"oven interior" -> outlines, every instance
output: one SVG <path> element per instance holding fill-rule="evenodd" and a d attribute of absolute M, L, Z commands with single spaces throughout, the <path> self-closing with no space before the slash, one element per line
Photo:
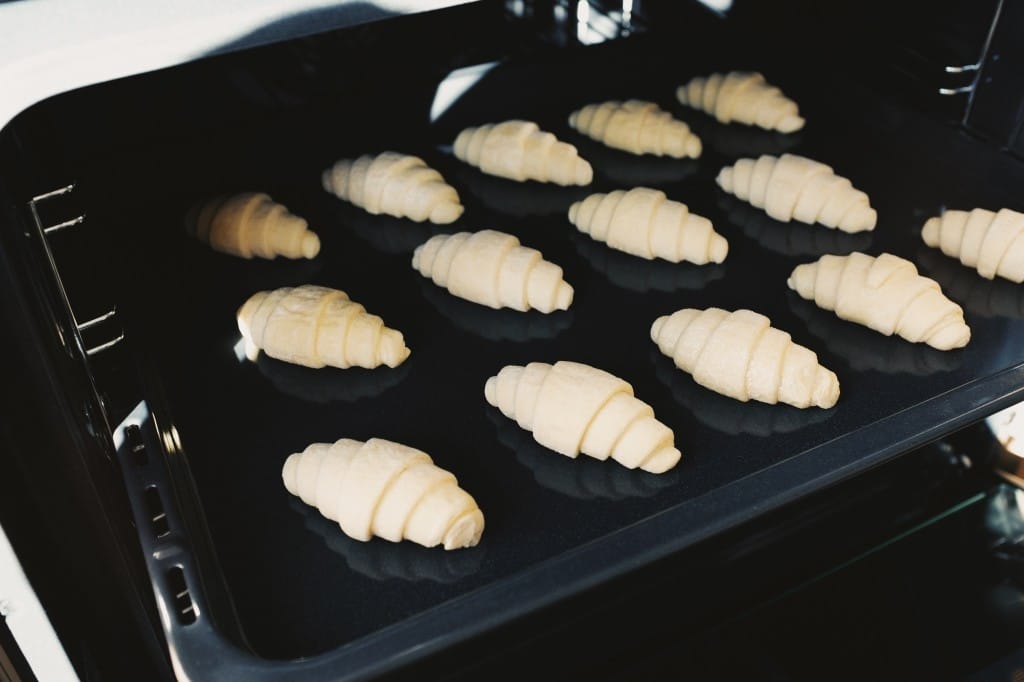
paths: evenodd
<path fill-rule="evenodd" d="M 142 603 L 152 597 L 178 673 L 357 677 L 398 667 L 615 579 L 866 473 L 1020 400 L 1024 362 L 1024 297 L 1016 284 L 984 280 L 919 242 L 922 221 L 946 208 L 1012 207 L 1024 170 L 1013 155 L 962 125 L 968 97 L 934 94 L 946 65 L 978 59 L 992 16 L 977 4 L 966 22 L 962 4 L 902 15 L 840 4 L 829 14 L 805 3 L 737 7 L 719 14 L 695 3 L 647 3 L 611 8 L 595 3 L 479 2 L 208 57 L 182 66 L 68 93 L 31 108 L 3 132 L 4 252 L 12 281 L 6 304 L 29 320 L 11 348 L 45 357 L 78 438 L 81 464 L 123 542 L 124 565 Z M 312 442 L 375 436 L 406 442 L 427 451 L 479 500 L 488 522 L 483 541 L 476 548 L 448 553 L 376 540 L 359 544 L 286 492 L 280 482 L 282 459 Z M 629 471 L 612 463 L 555 457 L 483 401 L 483 382 L 503 365 L 562 359 L 585 361 L 625 377 L 675 432 L 684 461 L 665 476 Z M 702 389 L 658 353 L 646 334 L 653 318 L 680 308 L 714 306 L 760 310 L 841 376 L 842 401 L 830 411 L 739 403 Z M 963 351 L 942 352 L 864 331 L 800 300 L 784 286 L 791 268 L 823 254 L 890 251 L 911 259 L 965 309 L 973 340 Z M 308 370 L 263 357 L 251 363 L 240 352 L 235 310 L 254 291 L 304 283 L 337 287 L 404 332 L 413 356 L 397 369 Z M 494 311 L 457 300 L 411 270 L 411 250 L 435 233 L 486 228 L 509 231 L 562 266 L 577 295 L 570 310 L 549 315 Z M 826 160 L 868 193 L 881 218 L 875 232 L 852 235 L 773 220 L 716 189 L 714 175 L 739 157 L 789 152 Z M 701 266 L 642 261 L 613 251 L 571 228 L 565 210 L 588 193 L 642 185 L 656 187 L 708 217 L 731 244 L 725 264 Z M 389 149 L 418 154 L 456 186 L 467 211 L 457 224 L 443 228 L 367 214 L 324 192 L 319 174 L 338 158 Z M 312 261 L 245 261 L 213 252 L 188 235 L 186 218 L 199 201 L 231 191 L 264 191 L 308 220 L 323 242 Z M 483 175 L 452 157 L 451 140 L 465 126 L 509 118 L 528 118 L 576 145 L 597 171 L 592 186 L 574 188 L 515 183 Z M 687 161 L 632 157 L 584 139 L 567 126 L 567 113 L 588 102 L 628 98 L 654 100 L 688 122 L 705 143 L 701 158 Z M 799 102 L 810 125 L 793 136 L 722 125 L 673 101 L 674 88 L 696 74 L 755 67 Z"/>

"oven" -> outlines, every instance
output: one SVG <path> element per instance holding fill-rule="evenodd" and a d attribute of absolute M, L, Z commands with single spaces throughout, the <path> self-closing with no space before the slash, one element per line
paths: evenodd
<path fill-rule="evenodd" d="M 397 9 L 354 2 L 281 14 L 207 50 L 119 68 L 116 78 L 67 84 L 20 112 L 0 132 L 0 361 L 4 370 L 1 466 L 0 679 L 178 680 L 575 678 L 1012 679 L 1023 668 L 1019 438 L 1024 390 L 1024 284 L 987 279 L 920 241 L 923 221 L 948 209 L 1021 209 L 1019 7 L 1005 1 L 921 3 L 704 2 L 483 1 Z M 424 449 L 471 491 L 487 519 L 479 545 L 453 551 L 350 537 L 282 486 L 282 466 L 289 453 L 341 438 L 389 438 Z M 586 457 L 567 459 L 544 447 L 484 399 L 484 382 L 507 364 L 586 362 L 626 379 L 673 431 L 683 459 L 669 472 L 655 475 Z M 828 410 L 742 402 L 701 387 L 649 341 L 651 320 L 682 307 L 754 308 L 809 349 L 840 378 L 840 399 Z M 244 352 L 235 313 L 252 292 L 304 284 L 339 288 L 402 331 L 413 354 L 395 368 L 312 369 Z M 787 274 L 799 263 L 856 252 L 908 258 L 964 311 L 972 338 L 964 348 L 941 351 L 843 321 L 786 289 Z M 498 310 L 457 299 L 410 268 L 413 250 L 436 234 L 489 228 L 509 232 L 559 264 L 576 291 L 570 308 L 549 314 Z M 858 234 L 775 220 L 715 186 L 718 171 L 740 158 L 788 152 L 826 161 L 870 195 L 878 227 Z M 659 189 L 709 219 L 730 244 L 722 264 L 671 263 L 623 254 L 573 228 L 566 211 L 589 194 L 640 186 Z M 418 155 L 457 189 L 466 213 L 444 226 L 368 213 L 323 190 L 321 174 L 337 160 L 389 149 Z M 466 127 L 504 119 L 529 119 L 574 145 L 595 171 L 588 187 L 496 179 L 455 158 L 452 141 Z M 314 259 L 242 259 L 213 250 L 188 228 L 202 202 L 233 192 L 264 192 L 307 220 L 322 246 Z M 655 102 L 689 124 L 704 146 L 697 159 L 636 156 L 597 143 L 568 126 L 568 114 L 586 103 L 633 98 Z M 680 105 L 674 91 L 693 76 L 734 69 L 759 71 L 799 104 L 807 127 L 788 134 L 728 123 Z M 0 19 L 32 8 L 17 2 L 0 7 Z"/>

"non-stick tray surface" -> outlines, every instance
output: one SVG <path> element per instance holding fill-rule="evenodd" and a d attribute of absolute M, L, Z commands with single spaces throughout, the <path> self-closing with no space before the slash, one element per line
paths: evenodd
<path fill-rule="evenodd" d="M 197 139 L 157 139 L 146 149 L 118 152 L 160 162 L 121 205 L 121 238 L 134 245 L 130 338 L 144 338 L 146 362 L 157 370 L 244 637 L 257 655 L 275 660 L 309 656 L 385 635 L 390 626 L 420 622 L 424 640 L 470 631 L 607 578 L 849 476 L 975 419 L 1020 396 L 1024 358 L 1024 289 L 1004 282 L 990 282 L 924 246 L 918 236 L 923 221 L 943 208 L 1016 207 L 1011 190 L 1024 179 L 1021 167 L 990 147 L 837 74 L 724 40 L 667 52 L 667 42 L 639 37 L 590 48 L 540 50 L 501 62 L 430 126 L 419 120 L 426 112 L 410 106 L 408 126 L 399 126 L 401 97 L 380 82 L 349 101 L 340 93 L 333 109 L 262 118 Z M 454 552 L 352 539 L 286 492 L 279 476 L 284 458 L 313 442 L 378 436 L 425 449 L 478 500 L 488 523 L 479 547 Z M 570 460 L 541 447 L 483 400 L 483 382 L 505 365 L 564 359 L 591 363 L 624 378 L 674 431 L 684 459 L 664 476 L 629 471 L 612 461 Z M 754 308 L 810 349 L 840 378 L 842 397 L 831 410 L 744 404 L 702 389 L 657 352 L 647 333 L 653 319 L 681 307 Z M 791 268 L 825 254 L 855 251 L 907 256 L 963 305 L 974 336 L 967 348 L 946 353 L 879 335 L 818 310 L 786 289 Z M 250 363 L 237 355 L 236 309 L 254 291 L 309 282 L 339 288 L 404 333 L 413 355 L 398 369 L 308 370 L 265 358 Z M 550 315 L 494 311 L 456 299 L 411 270 L 411 249 L 434 233 L 486 228 L 509 231 L 562 267 L 576 294 L 570 310 Z M 713 180 L 719 169 L 739 157 L 788 151 L 825 161 L 868 193 L 880 217 L 876 231 L 858 235 L 777 222 L 719 191 Z M 710 219 L 731 245 L 725 264 L 703 266 L 649 262 L 615 252 L 576 231 L 565 215 L 570 203 L 590 193 L 638 185 L 655 186 Z M 457 188 L 467 211 L 457 223 L 441 228 L 362 213 L 321 190 L 318 175 L 335 158 L 387 149 L 420 154 Z M 226 189 L 265 190 L 307 219 L 323 240 L 322 253 L 312 262 L 245 261 L 212 252 L 185 235 L 180 222 L 190 202 Z M 530 118 L 578 147 L 596 168 L 594 184 L 586 189 L 520 184 L 486 176 L 452 158 L 448 146 L 461 127 L 515 117 Z M 705 143 L 697 161 L 639 158 L 603 148 L 568 129 L 566 118 L 574 107 L 612 97 L 651 98 L 690 123 Z M 692 76 L 734 67 L 760 68 L 799 103 L 809 125 L 792 137 L 725 125 L 673 103 L 674 87 Z"/>

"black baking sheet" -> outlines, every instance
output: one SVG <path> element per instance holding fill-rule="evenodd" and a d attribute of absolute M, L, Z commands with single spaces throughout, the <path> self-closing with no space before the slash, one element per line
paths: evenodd
<path fill-rule="evenodd" d="M 160 165 L 121 203 L 120 232 L 134 250 L 136 300 L 127 312 L 130 338 L 148 338 L 147 361 L 157 369 L 246 642 L 258 656 L 276 660 L 306 657 L 405 631 L 401 645 L 456 637 L 675 550 L 985 415 L 1018 394 L 1024 357 L 1024 289 L 1005 282 L 988 282 L 924 246 L 917 235 L 922 222 L 942 208 L 1019 207 L 1012 192 L 1024 177 L 1019 166 L 993 148 L 842 77 L 724 42 L 715 49 L 665 52 L 665 42 L 641 38 L 566 52 L 550 49 L 503 60 L 430 126 L 422 109 L 395 112 L 396 94 L 381 82 L 346 102 L 343 92 L 328 110 L 302 110 L 277 118 L 239 115 L 240 126 L 184 141 L 155 139 L 147 149 L 122 151 L 122 159 L 158 153 Z M 356 542 L 284 490 L 279 473 L 287 454 L 340 438 L 389 438 L 425 450 L 478 500 L 488 524 L 479 547 L 451 552 L 377 540 Z M 674 432 L 684 459 L 664 476 L 629 471 L 612 461 L 571 460 L 544 449 L 484 401 L 483 382 L 505 365 L 564 359 L 590 363 L 626 379 Z M 842 397 L 830 411 L 738 403 L 698 386 L 657 352 L 647 333 L 653 319 L 681 307 L 754 308 L 810 349 L 840 378 Z M 788 291 L 785 280 L 794 266 L 823 254 L 890 251 L 913 260 L 963 306 L 974 337 L 967 348 L 946 353 L 875 334 L 815 308 Z M 306 283 L 338 287 L 404 334 L 413 355 L 398 369 L 308 370 L 263 357 L 254 364 L 239 357 L 234 312 L 256 290 Z M 411 250 L 433 233 L 487 228 L 508 231 L 561 266 L 576 295 L 570 310 L 549 315 L 494 311 L 453 298 L 411 269 Z M 868 193 L 880 217 L 876 231 L 854 236 L 800 224 L 782 225 L 716 189 L 717 170 L 739 157 L 787 151 L 826 161 Z M 612 251 L 575 230 L 565 216 L 570 203 L 588 193 L 641 185 L 656 187 L 708 218 L 731 243 L 726 263 L 706 266 L 649 262 Z M 467 211 L 455 225 L 438 227 L 365 214 L 322 191 L 318 174 L 335 158 L 387 149 L 419 154 L 457 187 Z M 210 251 L 184 234 L 180 220 L 192 200 L 230 188 L 266 190 L 308 220 L 322 238 L 322 253 L 311 262 L 244 261 Z M 447 147 L 460 127 L 515 117 L 528 117 L 578 147 L 595 166 L 595 182 L 588 188 L 564 188 L 494 179 L 456 161 Z M 568 129 L 566 118 L 573 108 L 613 96 L 656 100 L 692 125 L 705 142 L 698 161 L 639 158 L 600 147 Z M 809 125 L 791 137 L 720 123 L 674 104 L 673 88 L 691 76 L 733 66 L 759 68 L 799 102 Z"/>

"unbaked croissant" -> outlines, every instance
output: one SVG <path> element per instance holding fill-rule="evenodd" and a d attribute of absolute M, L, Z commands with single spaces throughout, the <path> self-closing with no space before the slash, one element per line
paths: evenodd
<path fill-rule="evenodd" d="M 282 476 L 286 489 L 320 511 L 323 516 L 339 523 L 341 530 L 350 537 L 363 542 L 378 537 L 394 542 L 409 540 L 427 547 L 442 545 L 447 550 L 474 546 L 479 542 L 484 528 L 484 517 L 474 498 L 459 486 L 456 477 L 450 472 L 437 466 L 426 452 L 392 441 L 376 438 L 364 442 L 344 438 L 332 443 L 312 443 L 303 452 L 290 455 L 283 465 Z"/>
<path fill-rule="evenodd" d="M 540 251 L 521 245 L 516 236 L 493 230 L 436 235 L 415 249 L 412 260 L 412 267 L 455 296 L 496 309 L 507 308 L 523 311 L 534 309 L 544 313 L 567 309 L 572 302 L 574 290 L 564 279 L 562 268 L 544 259 Z"/>
<path fill-rule="evenodd" d="M 940 216 L 930 218 L 924 225 L 921 233 L 923 241 L 929 246 L 940 248 L 945 255 L 958 259 L 962 264 L 973 268 L 983 277 L 990 280 L 998 276 L 1016 283 L 1024 282 L 1024 213 L 1003 208 L 997 212 L 977 208 L 970 211 L 947 210 Z"/>
<path fill-rule="evenodd" d="M 355 159 L 341 159 L 323 173 L 322 183 L 325 190 L 373 214 L 385 214 L 418 222 L 428 221 L 439 224 L 453 223 L 464 211 L 456 190 L 446 182 L 438 171 L 428 166 L 423 159 L 416 156 L 389 151 L 374 155 L 367 154 Z"/>
<path fill-rule="evenodd" d="M 411 354 L 400 331 L 386 327 L 379 316 L 369 314 L 362 305 L 351 300 L 344 291 L 313 285 L 302 285 L 259 292 L 251 296 L 237 311 L 237 323 L 245 342 L 247 356 L 254 360 L 260 350 L 271 357 L 288 362 L 315 368 L 327 366 L 375 368 L 383 364 L 392 367 L 400 365 Z"/>
<path fill-rule="evenodd" d="M 786 133 L 794 132 L 804 127 L 805 121 L 799 114 L 796 102 L 785 96 L 779 88 L 769 84 L 761 73 L 755 72 L 734 71 L 726 73 L 714 73 L 706 77 L 696 77 L 677 89 L 676 96 L 680 103 L 713 115 L 721 123 L 737 122 Z"/>
<path fill-rule="evenodd" d="M 280 256 L 293 259 L 300 258 L 314 258 L 320 251 L 320 241 L 317 235 L 309 229 L 306 220 L 293 214 L 283 205 L 275 201 L 265 193 L 248 192 L 219 197 L 206 202 L 200 207 L 193 227 L 197 238 L 217 251 L 248 259 L 255 257 L 270 259 Z"/>
<path fill-rule="evenodd" d="M 802 408 L 813 406 L 830 408 L 837 402 L 840 390 L 836 374 L 821 365 L 813 351 L 792 341 L 790 334 L 771 326 L 771 321 L 765 316 L 747 309 L 731 311 L 713 307 L 702 310 L 687 308 L 656 319 L 649 332 L 661 352 L 672 359 L 678 368 L 690 374 L 697 383 L 719 393 L 745 402 L 751 400 L 770 404 L 783 403 Z"/>
<path fill-rule="evenodd" d="M 912 262 L 889 253 L 874 257 L 859 251 L 846 256 L 826 255 L 814 262 L 798 265 L 788 278 L 788 286 L 803 298 L 812 301 L 823 309 L 833 311 L 842 319 L 860 324 L 888 336 L 895 334 L 911 342 L 922 342 L 940 350 L 948 350 L 965 346 L 969 342 L 971 331 L 965 322 L 962 308 L 944 295 L 938 283 L 933 279 L 920 275 Z"/>
<path fill-rule="evenodd" d="M 615 249 L 650 260 L 657 257 L 673 262 L 689 261 L 696 264 L 719 263 L 724 261 L 728 252 L 728 241 L 716 231 L 708 219 L 690 212 L 686 204 L 668 199 L 663 191 L 640 187 L 628 191 L 616 190 L 607 194 L 597 193 L 571 205 L 568 219 L 581 231 Z"/>
<path fill-rule="evenodd" d="M 579 156 L 577 149 L 572 145 L 557 139 L 554 134 L 541 130 L 535 122 L 522 120 L 510 120 L 502 122 L 467 128 L 460 132 L 454 143 L 454 154 L 460 160 L 476 167 L 486 173 L 522 182 L 529 180 L 555 183 L 561 185 L 586 185 L 592 182 L 593 170 L 590 164 Z"/>
<path fill-rule="evenodd" d="M 569 125 L 579 132 L 610 147 L 639 155 L 648 154 L 678 158 L 697 158 L 701 155 L 702 147 L 700 138 L 692 132 L 688 125 L 660 108 L 656 103 L 634 99 L 623 101 L 613 100 L 587 105 L 570 114 Z"/>
<path fill-rule="evenodd" d="M 738 160 L 733 166 L 722 168 L 716 179 L 717 184 L 725 191 L 766 211 L 769 216 L 784 223 L 793 220 L 809 224 L 817 223 L 851 233 L 875 229 L 877 215 L 865 193 L 853 187 L 849 179 L 836 175 L 831 166 L 800 156 L 788 153 L 781 156 L 763 155 L 756 159 L 748 158 Z"/>
<path fill-rule="evenodd" d="M 485 396 L 488 403 L 500 409 L 506 417 L 516 420 L 520 427 L 532 432 L 534 439 L 543 446 L 572 458 L 582 453 L 600 460 L 611 458 L 630 469 L 638 468 L 653 473 L 662 473 L 677 465 L 682 455 L 675 447 L 673 431 L 656 419 L 650 405 L 637 399 L 630 384 L 612 374 L 588 365 L 560 360 L 553 365 L 537 362 L 524 366 L 508 365 L 486 381 Z"/>

